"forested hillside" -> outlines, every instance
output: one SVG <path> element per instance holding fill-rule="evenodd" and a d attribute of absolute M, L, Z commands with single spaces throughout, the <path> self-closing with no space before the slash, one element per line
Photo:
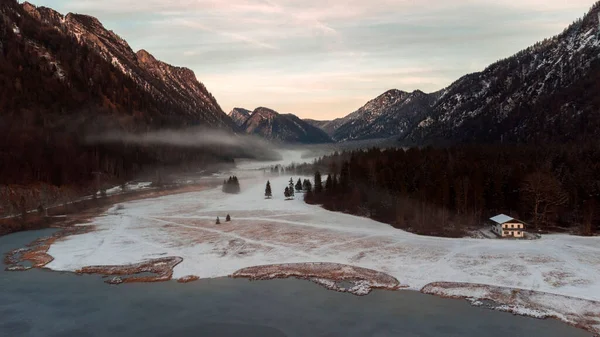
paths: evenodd
<path fill-rule="evenodd" d="M 87 136 L 107 130 L 138 132 L 161 128 L 175 128 L 207 124 L 230 130 L 233 123 L 220 109 L 212 97 L 189 70 L 170 66 L 156 60 L 145 51 L 135 54 L 124 41 L 115 34 L 106 30 L 95 18 L 71 14 L 64 16 L 50 9 L 7 0 L 0 3 L 0 184 L 21 184 L 46 183 L 59 186 L 66 184 L 84 184 L 93 179 L 93 171 L 121 179 L 140 171 L 145 167 L 157 164 L 173 165 L 193 161 L 205 163 L 221 160 L 212 154 L 186 149 L 177 151 L 164 147 L 112 145 L 97 145 L 85 143 Z"/>
<path fill-rule="evenodd" d="M 590 234 L 600 227 L 600 150 L 594 142 L 585 145 L 535 146 L 465 146 L 449 148 L 426 148 L 396 149 L 343 152 L 321 158 L 313 165 L 301 165 L 290 169 L 306 174 L 312 174 L 317 170 L 323 173 L 324 184 L 321 193 L 315 182 L 315 193 L 307 194 L 306 201 L 310 203 L 321 204 L 327 209 L 366 216 L 421 234 L 448 236 L 461 236 L 467 229 L 480 228 L 488 218 L 502 212 L 528 222 L 530 231 L 567 229 L 584 234 Z"/>

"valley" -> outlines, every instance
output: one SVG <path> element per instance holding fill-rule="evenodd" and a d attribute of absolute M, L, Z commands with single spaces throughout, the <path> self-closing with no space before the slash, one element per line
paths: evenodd
<path fill-rule="evenodd" d="M 285 200 L 282 192 L 289 180 L 288 176 L 270 177 L 264 175 L 265 162 L 245 162 L 223 176 L 235 175 L 240 178 L 241 194 L 225 194 L 219 188 L 127 202 L 115 206 L 83 226 L 94 226 L 91 232 L 64 237 L 53 243 L 46 252 L 53 260 L 43 267 L 58 271 L 77 271 L 91 266 L 114 265 L 128 265 L 159 258 L 176 257 L 183 259 L 173 267 L 173 279 L 196 277 L 203 279 L 233 275 L 244 268 L 273 264 L 324 263 L 348 265 L 380 271 L 393 277 L 410 289 L 418 291 L 433 282 L 450 282 L 454 284 L 477 284 L 535 291 L 539 297 L 536 302 L 503 303 L 511 306 L 513 312 L 526 313 L 532 310 L 543 316 L 559 317 L 572 324 L 589 321 L 590 317 L 583 316 L 590 304 L 584 300 L 600 302 L 600 282 L 598 252 L 598 238 L 587 238 L 556 234 L 543 236 L 541 240 L 529 241 L 436 238 L 415 235 L 369 219 L 325 210 L 318 206 L 305 204 L 299 194 L 295 200 Z M 547 303 L 543 294 L 548 294 L 548 299 L 563 296 L 573 299 L 569 307 L 553 307 L 551 312 L 539 303 Z M 267 164 L 285 164 L 302 161 L 300 152 L 286 151 L 283 155 L 284 160 Z M 486 298 L 474 287 L 472 292 L 462 286 L 461 297 Z M 273 199 L 264 199 L 264 185 L 268 179 L 272 183 Z M 214 223 L 217 217 L 224 219 L 227 214 L 231 215 L 231 222 Z M 599 321 L 585 328 L 598 332 Z M 443 295 L 453 292 L 439 292 Z"/>

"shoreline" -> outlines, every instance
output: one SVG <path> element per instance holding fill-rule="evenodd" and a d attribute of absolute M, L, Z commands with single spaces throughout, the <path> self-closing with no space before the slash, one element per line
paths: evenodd
<path fill-rule="evenodd" d="M 591 332 L 595 336 L 600 336 L 600 302 L 530 290 L 471 283 L 447 282 L 432 282 L 420 289 L 411 289 L 409 285 L 402 284 L 395 278 L 382 272 L 350 265 L 316 262 L 262 265 L 240 269 L 232 274 L 205 279 L 195 275 L 189 275 L 173 280 L 173 268 L 184 260 L 180 257 L 164 257 L 125 265 L 106 265 L 85 267 L 68 273 L 79 275 L 85 274 L 102 276 L 107 284 L 114 285 L 125 283 L 145 283 L 174 281 L 181 284 L 217 278 L 241 278 L 254 281 L 295 278 L 312 282 L 332 291 L 347 293 L 357 296 L 366 296 L 374 289 L 394 291 L 414 291 L 443 298 L 467 300 L 472 306 L 498 311 L 507 312 L 515 315 L 539 319 L 555 319 L 571 326 Z M 50 245 L 57 240 L 70 235 L 84 234 L 95 229 L 92 225 L 66 228 L 47 237 L 38 238 L 23 248 L 18 248 L 6 254 L 4 261 L 7 266 L 5 270 L 14 272 L 25 271 L 35 268 L 48 270 L 52 272 L 63 272 L 44 267 L 54 259 L 46 253 Z M 574 301 L 580 303 L 587 303 L 588 307 L 597 309 L 581 314 L 560 310 L 560 308 L 541 305 L 540 299 L 553 298 L 560 303 L 567 301 Z M 19 265 L 25 261 L 33 263 L 29 268 Z"/>
<path fill-rule="evenodd" d="M 207 182 L 200 184 L 177 185 L 160 188 L 151 188 L 110 195 L 94 199 L 90 198 L 86 198 L 56 206 L 46 209 L 47 215 L 41 215 L 36 212 L 28 213 L 25 220 L 18 216 L 0 218 L 0 237 L 2 236 L 24 231 L 37 230 L 49 228 L 66 228 L 87 222 L 91 219 L 100 215 L 115 205 L 121 203 L 158 197 L 168 195 L 199 191 L 218 186 L 218 181 L 213 182 Z"/>
<path fill-rule="evenodd" d="M 464 299 L 475 305 L 494 310 L 510 312 L 514 314 L 541 319 L 554 318 L 573 326 L 589 331 L 594 334 L 600 334 L 600 313 L 596 311 L 596 316 L 587 317 L 585 312 L 576 313 L 570 312 L 556 314 L 531 310 L 535 304 L 526 301 L 536 299 L 535 295 L 574 300 L 578 302 L 595 302 L 579 298 L 556 295 L 529 290 L 498 287 L 481 284 L 438 282 L 429 283 L 420 289 L 414 288 L 406 289 L 410 286 L 388 280 L 380 288 L 373 273 L 390 276 L 374 270 L 348 265 L 311 262 L 313 263 L 293 263 L 262 266 L 258 265 L 240 269 L 228 275 L 222 275 L 217 277 L 246 278 L 252 280 L 261 280 L 293 277 L 310 281 L 331 290 L 350 293 L 359 296 L 366 295 L 373 289 L 399 290 L 404 289 L 447 298 Z M 75 211 L 60 220 L 64 220 L 58 227 L 62 229 L 48 237 L 35 240 L 24 248 L 15 249 L 5 256 L 5 261 L 16 262 L 8 264 L 7 271 L 22 271 L 34 268 L 54 270 L 44 267 L 54 259 L 47 253 L 50 245 L 68 236 L 82 234 L 95 230 L 93 224 L 84 225 L 121 202 L 138 200 L 201 190 L 211 187 L 206 185 L 199 186 L 184 186 L 178 189 L 142 191 L 130 194 L 119 201 L 110 198 L 111 203 L 88 208 L 82 212 Z M 103 276 L 108 284 L 175 281 L 179 283 L 184 283 L 213 278 L 201 278 L 195 275 L 188 275 L 173 279 L 173 268 L 184 260 L 179 256 L 165 256 L 160 258 L 124 265 L 112 265 L 86 266 L 70 273 L 77 274 L 93 274 Z M 473 295 L 472 290 L 497 289 L 496 293 L 505 295 L 493 297 L 485 294 L 478 296 Z M 349 276 L 331 273 L 334 268 L 342 269 L 363 270 Z M 512 300 L 513 291 L 530 294 L 523 301 L 515 304 Z M 487 300 L 494 301 L 493 305 L 488 306 L 480 303 Z M 23 261 L 30 262 L 32 266 L 22 266 Z M 319 270 L 308 266 L 326 267 Z"/>
<path fill-rule="evenodd" d="M 306 280 L 333 291 L 351 294 L 357 296 L 366 296 L 374 289 L 394 291 L 413 291 L 444 298 L 466 300 L 473 306 L 497 311 L 508 312 L 515 315 L 539 319 L 555 319 L 571 326 L 591 332 L 595 336 L 600 336 L 600 302 L 530 290 L 471 283 L 447 282 L 432 282 L 420 289 L 411 289 L 409 285 L 402 284 L 395 278 L 382 272 L 350 265 L 316 262 L 262 265 L 240 269 L 232 274 L 211 278 L 202 278 L 196 275 L 189 275 L 176 279 L 172 277 L 174 267 L 182 262 L 183 258 L 174 256 L 160 258 L 124 265 L 111 265 L 89 266 L 68 273 L 79 275 L 83 274 L 98 275 L 105 279 L 105 284 L 118 285 L 124 283 L 145 283 L 173 281 L 181 284 L 217 278 L 241 278 L 253 281 L 295 278 L 301 280 Z M 6 254 L 4 261 L 7 266 L 5 270 L 15 272 L 36 268 L 59 272 L 45 267 L 54 258 L 46 253 L 52 243 L 67 236 L 83 234 L 91 231 L 95 228 L 91 225 L 65 228 L 47 237 L 38 238 L 24 247 L 13 250 Z M 575 302 L 591 309 L 582 314 L 568 311 L 569 304 L 564 307 L 542 304 L 549 298 L 558 303 Z M 24 261 L 30 262 L 32 266 L 21 266 Z"/>

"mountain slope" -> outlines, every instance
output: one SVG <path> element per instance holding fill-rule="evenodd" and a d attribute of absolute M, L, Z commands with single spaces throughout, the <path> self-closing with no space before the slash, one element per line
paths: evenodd
<path fill-rule="evenodd" d="M 397 135 L 402 135 L 408 132 L 430 112 L 430 107 L 434 100 L 435 95 L 429 95 L 417 90 L 411 93 L 394 89 L 386 92 L 369 102 L 358 110 L 345 117 L 341 124 L 335 130 L 333 134 L 333 138 L 338 141 L 358 140 L 380 138 L 385 138 Z"/>
<path fill-rule="evenodd" d="M 125 41 L 112 32 L 105 29 L 97 19 L 83 15 L 69 14 L 64 16 L 48 8 L 34 6 L 27 3 L 20 5 L 15 0 L 3 0 L 0 4 L 0 129 L 0 183 L 12 183 L 27 184 L 40 181 L 59 185 L 93 180 L 92 172 L 102 172 L 110 176 L 124 177 L 154 163 L 163 162 L 177 162 L 191 158 L 208 160 L 204 154 L 187 151 L 165 151 L 150 147 L 99 145 L 88 144 L 85 139 L 92 133 L 104 130 L 143 131 L 168 127 L 173 128 L 201 125 L 233 131 L 234 124 L 224 113 L 215 100 L 189 69 L 174 67 L 156 60 L 145 51 L 134 53 Z"/>
<path fill-rule="evenodd" d="M 215 126 L 231 128 L 232 123 L 225 115 L 214 98 L 196 78 L 194 74 L 190 69 L 172 66 L 157 60 L 145 50 L 135 53 L 126 42 L 115 33 L 104 28 L 98 19 L 90 16 L 70 13 L 65 16 L 49 8 L 35 6 L 25 2 L 22 6 L 23 10 L 47 29 L 52 28 L 68 37 L 75 38 L 78 43 L 84 45 L 131 79 L 143 90 L 150 94 L 154 100 L 170 107 L 170 111 L 161 111 L 164 121 L 173 126 L 205 124 Z M 40 39 L 39 43 L 44 44 L 44 40 Z M 32 38 L 26 35 L 25 39 Z"/>
<path fill-rule="evenodd" d="M 238 127 L 241 127 L 251 115 L 252 111 L 241 108 L 234 108 L 228 115 Z"/>
<path fill-rule="evenodd" d="M 600 42 L 599 22 L 600 2 L 597 2 L 583 19 L 578 20 L 558 36 L 546 40 L 490 66 L 482 72 L 466 75 L 445 89 L 430 113 L 403 141 L 411 144 L 442 144 L 472 142 L 540 142 L 551 141 L 562 142 L 587 138 L 600 137 Z"/>
<path fill-rule="evenodd" d="M 344 123 L 347 119 L 345 117 L 343 118 L 339 118 L 329 121 L 322 121 L 310 119 L 302 119 L 306 122 L 326 132 L 329 136 L 333 136 L 334 133 L 337 128 Z"/>
<path fill-rule="evenodd" d="M 246 133 L 251 134 L 258 135 L 267 139 L 277 141 L 289 143 L 326 143 L 331 142 L 331 138 L 322 130 L 309 124 L 292 114 L 280 114 L 273 110 L 263 107 L 259 107 L 253 111 L 251 115 L 242 126 Z"/>

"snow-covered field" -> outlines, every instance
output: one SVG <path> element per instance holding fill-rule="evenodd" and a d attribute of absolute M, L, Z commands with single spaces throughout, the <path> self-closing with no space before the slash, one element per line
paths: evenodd
<path fill-rule="evenodd" d="M 174 268 L 173 278 L 191 275 L 208 278 L 230 275 L 240 269 L 257 265 L 306 262 L 327 262 L 347 264 L 385 272 L 413 289 L 419 290 L 428 283 L 438 281 L 475 283 L 533 290 L 600 301 L 600 238 L 586 238 L 564 235 L 548 235 L 539 240 L 529 241 L 465 239 L 451 239 L 417 236 L 369 219 L 327 211 L 319 207 L 305 204 L 299 194 L 295 200 L 284 201 L 283 191 L 291 176 L 263 177 L 262 164 L 244 163 L 235 173 L 240 179 L 242 192 L 238 195 L 226 194 L 216 189 L 129 202 L 121 209 L 114 208 L 92 222 L 98 230 L 84 234 L 71 236 L 53 244 L 48 252 L 55 259 L 46 267 L 56 270 L 72 271 L 88 266 L 126 264 L 168 256 L 181 256 L 184 261 Z M 267 179 L 271 180 L 273 199 L 264 200 L 264 190 Z M 289 152 L 283 162 L 300 161 L 299 155 Z M 231 214 L 232 222 L 224 222 L 227 214 Z M 221 225 L 214 224 L 218 215 Z"/>

